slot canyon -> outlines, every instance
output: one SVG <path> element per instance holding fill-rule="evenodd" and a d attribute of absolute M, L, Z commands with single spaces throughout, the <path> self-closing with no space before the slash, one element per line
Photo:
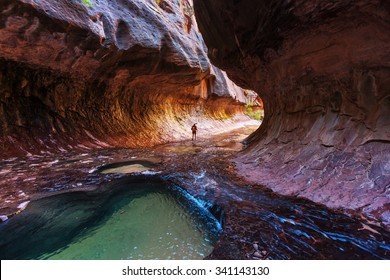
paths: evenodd
<path fill-rule="evenodd" d="M 111 0 L 0 0 L 0 259 L 355 259 L 390 259 L 390 2 L 383 0 L 291 0 Z M 119 256 L 119 236 L 127 235 L 128 251 Z M 110 253 L 95 244 L 113 244 Z M 159 224 L 153 228 L 150 222 L 140 223 L 147 219 Z M 190 130 L 194 123 L 198 127 L 194 135 Z M 115 235 L 120 228 L 127 233 Z M 148 246 L 159 248 L 155 253 Z M 70 233 L 62 233 L 64 226 Z"/>

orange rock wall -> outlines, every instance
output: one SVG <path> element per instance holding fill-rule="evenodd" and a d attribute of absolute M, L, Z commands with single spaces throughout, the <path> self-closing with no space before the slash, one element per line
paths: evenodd
<path fill-rule="evenodd" d="M 91 1 L 92 6 L 88 7 L 78 0 L 71 1 L 25 0 L 17 1 L 5 0 L 0 3 L 0 157 L 17 156 L 46 152 L 60 152 L 64 150 L 118 146 L 125 147 L 151 146 L 160 143 L 190 138 L 190 127 L 193 122 L 204 122 L 209 128 L 242 111 L 242 105 L 232 99 L 237 96 L 239 100 L 243 98 L 243 91 L 229 80 L 224 72 L 212 66 L 207 57 L 203 40 L 196 27 L 186 31 L 183 24 L 187 19 L 176 1 L 160 1 L 159 7 L 154 0 L 116 1 Z"/>

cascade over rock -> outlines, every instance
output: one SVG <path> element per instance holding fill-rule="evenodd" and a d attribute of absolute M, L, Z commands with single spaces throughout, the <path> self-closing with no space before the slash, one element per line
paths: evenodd
<path fill-rule="evenodd" d="M 249 148 L 237 158 L 238 170 L 248 179 L 265 185 L 273 190 L 286 195 L 302 196 L 334 208 L 366 214 L 379 220 L 390 226 L 390 21 L 390 2 L 381 0 L 352 0 L 348 1 L 312 0 L 296 0 L 292 1 L 270 0 L 253 1 L 249 0 L 194 0 L 194 6 L 199 28 L 209 49 L 208 54 L 213 63 L 227 72 L 229 77 L 239 85 L 256 91 L 263 100 L 265 108 L 265 118 L 261 128 L 248 138 Z"/>

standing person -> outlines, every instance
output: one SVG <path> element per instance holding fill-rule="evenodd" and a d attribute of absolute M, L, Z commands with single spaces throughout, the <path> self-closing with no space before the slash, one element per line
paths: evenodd
<path fill-rule="evenodd" d="M 192 140 L 196 140 L 196 136 L 197 128 L 196 123 L 191 127 L 192 135 Z"/>

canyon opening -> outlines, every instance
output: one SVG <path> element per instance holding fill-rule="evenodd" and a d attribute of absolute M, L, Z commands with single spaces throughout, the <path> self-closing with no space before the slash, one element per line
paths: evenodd
<path fill-rule="evenodd" d="M 302 259 L 390 259 L 390 3 L 382 0 L 321 1 L 243 0 L 0 0 L 0 257 L 4 259 L 222 259 L 249 260 Z"/>

